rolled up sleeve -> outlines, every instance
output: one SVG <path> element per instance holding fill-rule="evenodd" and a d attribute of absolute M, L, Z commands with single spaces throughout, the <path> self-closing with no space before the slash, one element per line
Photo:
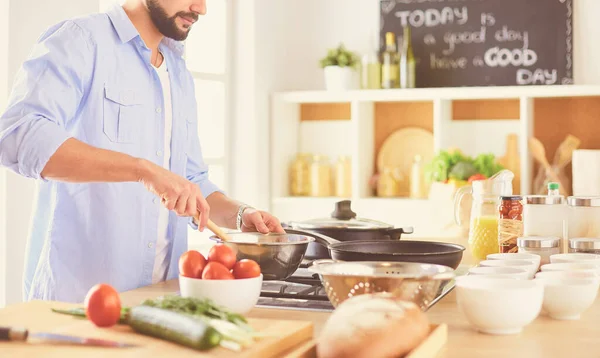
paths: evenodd
<path fill-rule="evenodd" d="M 93 63 L 93 48 L 90 35 L 72 21 L 66 21 L 51 28 L 42 35 L 34 47 L 29 58 L 24 62 L 16 77 L 14 86 L 6 110 L 0 117 L 0 165 L 26 177 L 43 180 L 41 173 L 50 158 L 56 151 L 71 135 L 66 129 L 68 124 L 76 117 L 79 106 L 86 92 Z"/>

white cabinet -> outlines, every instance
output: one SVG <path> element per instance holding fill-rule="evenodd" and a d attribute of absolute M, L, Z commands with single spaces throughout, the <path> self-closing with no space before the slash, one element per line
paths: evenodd
<path fill-rule="evenodd" d="M 454 235 L 457 231 L 452 226 L 452 204 L 450 200 L 443 203 L 426 200 L 414 200 L 407 198 L 374 198 L 368 182 L 375 172 L 375 158 L 383 138 L 399 128 L 413 126 L 425 128 L 433 132 L 433 147 L 435 151 L 455 147 L 472 156 L 489 151 L 499 156 L 504 154 L 507 134 L 514 133 L 519 136 L 520 175 L 519 194 L 530 194 L 534 165 L 527 146 L 528 138 L 535 135 L 548 145 L 550 155 L 567 133 L 581 137 L 583 145 L 590 144 L 600 130 L 583 123 L 592 124 L 597 109 L 600 117 L 600 86 L 573 86 L 471 87 L 453 88 L 337 91 L 312 91 L 275 93 L 272 97 L 270 156 L 270 210 L 284 221 L 327 216 L 333 211 L 333 205 L 339 198 L 290 197 L 288 188 L 290 164 L 298 152 L 312 152 L 331 156 L 332 163 L 340 153 L 352 156 L 352 207 L 359 216 L 385 221 L 395 225 L 415 225 L 415 236 Z M 540 116 L 536 116 L 536 110 L 540 110 Z"/>

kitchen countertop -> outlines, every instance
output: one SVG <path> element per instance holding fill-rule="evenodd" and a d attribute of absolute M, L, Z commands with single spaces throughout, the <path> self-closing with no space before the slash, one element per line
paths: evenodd
<path fill-rule="evenodd" d="M 438 353 L 437 358 L 504 357 L 518 358 L 555 357 L 600 357 L 600 299 L 577 321 L 559 321 L 540 316 L 519 335 L 495 336 L 481 334 L 473 331 L 457 307 L 454 290 L 426 313 L 432 323 L 446 323 L 448 327 L 448 340 L 444 348 Z M 56 314 L 51 315 L 53 321 L 46 320 L 43 324 L 28 312 L 28 308 L 36 304 L 35 302 L 12 305 L 0 310 L 0 322 L 13 321 L 16 315 L 21 316 L 20 325 L 29 326 L 37 330 L 50 330 L 64 334 L 80 332 L 81 323 L 73 321 L 72 317 Z M 251 318 L 261 318 L 303 320 L 313 321 L 315 338 L 330 314 L 329 313 L 255 308 L 247 316 Z M 123 293 L 121 295 L 123 305 L 134 305 L 145 299 L 176 292 L 178 288 L 177 280 L 169 281 Z M 11 356 L 26 357 L 30 348 L 22 344 L 17 354 L 13 349 Z M 119 339 L 105 331 L 98 331 L 98 338 Z M 96 328 L 89 324 L 84 334 L 88 334 Z M 0 347 L 0 357 L 4 350 Z"/>

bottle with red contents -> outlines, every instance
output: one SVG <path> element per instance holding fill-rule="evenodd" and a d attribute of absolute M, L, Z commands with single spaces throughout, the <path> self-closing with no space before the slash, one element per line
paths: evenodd
<path fill-rule="evenodd" d="M 498 235 L 499 251 L 502 253 L 514 253 L 518 252 L 517 239 L 523 235 L 523 205 L 521 196 L 501 196 L 498 208 L 499 215 L 498 228 Z"/>

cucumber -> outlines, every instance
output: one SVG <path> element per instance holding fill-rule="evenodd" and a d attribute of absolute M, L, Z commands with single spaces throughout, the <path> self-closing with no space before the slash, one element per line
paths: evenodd
<path fill-rule="evenodd" d="M 220 344 L 222 337 L 216 330 L 201 319 L 187 315 L 155 307 L 145 306 L 137 306 L 131 308 L 127 318 L 127 324 L 137 332 L 146 335 L 166 340 L 198 350 L 208 350 Z"/>

